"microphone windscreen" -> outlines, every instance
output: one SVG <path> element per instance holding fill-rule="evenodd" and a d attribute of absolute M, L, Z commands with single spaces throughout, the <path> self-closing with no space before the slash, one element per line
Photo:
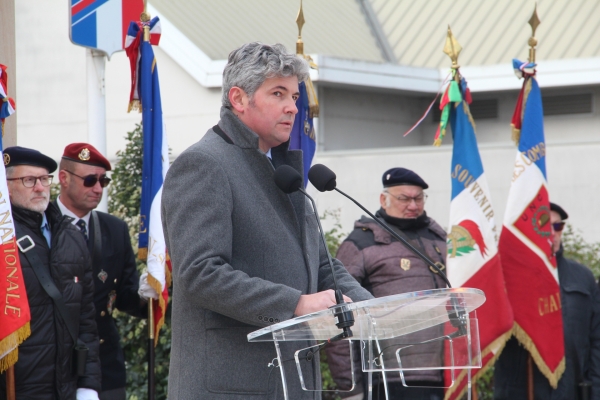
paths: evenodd
<path fill-rule="evenodd" d="M 276 184 L 283 192 L 287 194 L 292 193 L 300 189 L 303 183 L 303 179 L 301 175 L 292 167 L 288 165 L 281 165 L 275 170 L 274 179 Z"/>
<path fill-rule="evenodd" d="M 336 188 L 336 174 L 330 169 L 324 165 L 320 164 L 315 164 L 309 169 L 308 176 L 309 180 L 314 187 L 321 192 L 330 191 Z"/>

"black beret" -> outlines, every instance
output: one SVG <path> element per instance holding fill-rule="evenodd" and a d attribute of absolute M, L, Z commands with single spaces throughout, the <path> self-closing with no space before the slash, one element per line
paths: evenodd
<path fill-rule="evenodd" d="M 11 167 L 21 165 L 26 165 L 40 167 L 47 169 L 49 174 L 55 171 L 57 167 L 57 163 L 51 158 L 36 150 L 18 146 L 14 146 L 12 147 L 8 147 L 3 151 L 4 155 L 4 161 L 5 167 Z"/>
<path fill-rule="evenodd" d="M 403 168 L 393 168 L 388 170 L 383 174 L 382 181 L 384 188 L 393 186 L 404 185 L 410 185 L 422 187 L 424 189 L 428 189 L 428 184 L 418 175 L 414 172 L 410 170 Z"/>
<path fill-rule="evenodd" d="M 550 205 L 551 212 L 552 211 L 554 211 L 558 213 L 561 218 L 561 220 L 565 220 L 568 219 L 568 215 L 566 211 L 563 208 L 556 204 L 551 202 Z"/>

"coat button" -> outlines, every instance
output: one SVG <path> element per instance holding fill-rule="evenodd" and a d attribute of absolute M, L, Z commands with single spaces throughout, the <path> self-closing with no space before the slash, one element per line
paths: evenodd
<path fill-rule="evenodd" d="M 269 318 L 269 322 L 273 323 L 274 321 L 274 319 L 273 318 Z"/>
<path fill-rule="evenodd" d="M 99 342 L 101 344 L 105 343 L 104 342 L 104 339 L 100 339 Z"/>
<path fill-rule="evenodd" d="M 106 313 L 105 311 L 101 311 L 100 315 L 103 317 L 107 314 Z"/>
<path fill-rule="evenodd" d="M 117 279 L 114 279 L 114 283 L 116 284 L 117 283 Z"/>
<path fill-rule="evenodd" d="M 258 319 L 262 321 L 263 320 L 263 316 L 261 314 L 260 316 L 259 314 Z"/>

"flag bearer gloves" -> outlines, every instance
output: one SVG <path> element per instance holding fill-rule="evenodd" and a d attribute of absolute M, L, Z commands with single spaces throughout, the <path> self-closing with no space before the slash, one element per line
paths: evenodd
<path fill-rule="evenodd" d="M 154 299 L 158 299 L 159 295 L 148 283 L 147 276 L 148 278 L 148 273 L 144 272 L 140 277 L 138 293 L 141 298 L 147 301 L 151 298 Z"/>

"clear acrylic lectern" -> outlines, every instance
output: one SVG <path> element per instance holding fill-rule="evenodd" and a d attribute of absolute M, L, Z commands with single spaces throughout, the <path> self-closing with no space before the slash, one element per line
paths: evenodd
<path fill-rule="evenodd" d="M 340 334 L 341 330 L 336 327 L 334 316 L 341 306 L 354 313 L 355 323 L 352 329 L 354 336 L 346 339 L 349 343 L 351 358 L 353 345 L 350 341 L 358 341 L 359 345 L 363 372 L 368 373 L 369 399 L 371 399 L 372 372 L 383 372 L 384 384 L 386 373 L 398 373 L 403 383 L 408 386 L 403 378 L 413 370 L 448 370 L 450 386 L 453 382 L 456 370 L 466 370 L 470 386 L 470 369 L 481 367 L 481 359 L 477 319 L 474 311 L 484 303 L 485 295 L 481 290 L 469 288 L 451 288 L 411 292 L 343 305 L 281 322 L 253 332 L 248 335 L 248 342 L 273 341 L 276 349 L 285 400 L 289 399 L 279 343 L 286 341 L 326 341 Z M 438 342 L 443 355 L 437 359 L 415 363 L 409 354 L 420 346 Z M 306 386 L 298 360 L 298 353 L 308 349 L 304 348 L 296 352 L 296 365 L 302 387 L 306 391 L 317 390 Z M 318 351 L 321 345 L 315 344 L 314 348 Z"/>

